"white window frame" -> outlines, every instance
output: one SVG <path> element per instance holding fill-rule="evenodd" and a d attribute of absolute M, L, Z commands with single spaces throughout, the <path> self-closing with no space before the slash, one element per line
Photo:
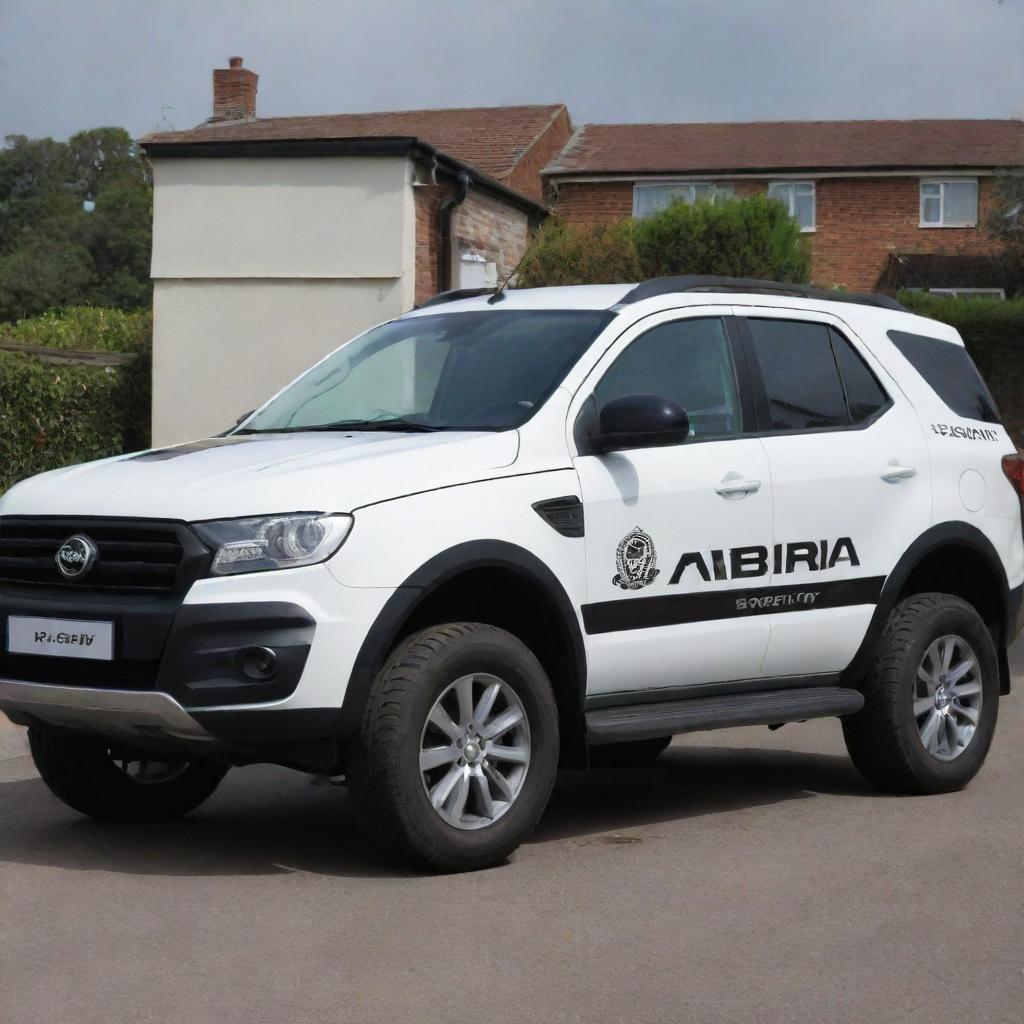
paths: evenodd
<path fill-rule="evenodd" d="M 802 186 L 810 189 L 812 218 L 809 226 L 800 225 L 801 233 L 814 233 L 816 229 L 816 183 L 812 181 L 796 181 L 780 180 L 769 182 L 767 193 L 769 197 L 777 199 L 785 204 L 789 210 L 791 216 L 795 219 L 795 206 L 796 188 Z M 772 195 L 773 189 L 785 192 L 785 195 Z"/>
<path fill-rule="evenodd" d="M 697 202 L 696 188 L 709 188 L 711 201 L 715 202 L 719 195 L 730 197 L 735 197 L 735 191 L 731 185 L 722 185 L 714 181 L 690 180 L 658 180 L 660 181 L 634 182 L 633 187 L 633 217 L 639 219 L 641 215 L 638 210 L 638 194 L 645 190 L 658 189 L 668 187 L 679 189 L 689 189 L 689 197 L 678 197 L 683 201 L 691 205 Z"/>
<path fill-rule="evenodd" d="M 923 229 L 942 228 L 977 228 L 978 218 L 979 186 L 977 177 L 949 177 L 945 178 L 921 178 L 919 184 L 919 227 Z M 971 183 L 975 189 L 974 216 L 972 220 L 964 222 L 951 222 L 945 220 L 945 193 L 947 185 Z M 924 217 L 925 201 L 925 186 L 939 186 L 940 219 L 936 222 L 927 222 Z"/>

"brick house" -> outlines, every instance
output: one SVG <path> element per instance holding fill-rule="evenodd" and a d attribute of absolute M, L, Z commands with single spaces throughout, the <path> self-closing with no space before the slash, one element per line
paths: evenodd
<path fill-rule="evenodd" d="M 257 75 L 233 57 L 229 67 L 213 72 L 213 117 L 192 129 L 151 134 L 140 141 L 152 164 L 154 185 L 154 362 L 153 435 L 160 444 L 221 431 L 297 373 L 369 325 L 398 315 L 442 289 L 491 285 L 514 269 L 526 248 L 531 228 L 547 215 L 539 171 L 556 156 L 571 134 L 568 112 L 563 104 L 275 118 L 256 117 Z"/>
<path fill-rule="evenodd" d="M 775 122 L 724 124 L 589 124 L 578 129 L 560 154 L 542 171 L 556 212 L 570 223 L 592 223 L 648 214 L 679 198 L 688 201 L 722 195 L 770 194 L 785 202 L 810 238 L 814 282 L 857 290 L 908 285 L 956 289 L 1001 287 L 998 247 L 983 228 L 992 201 L 993 175 L 1002 168 L 1024 165 L 1024 120 L 911 120 L 895 121 Z"/>

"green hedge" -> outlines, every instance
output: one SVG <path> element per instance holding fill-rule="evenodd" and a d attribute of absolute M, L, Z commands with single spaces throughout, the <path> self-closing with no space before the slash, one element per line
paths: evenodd
<path fill-rule="evenodd" d="M 719 204 L 678 202 L 647 218 L 592 225 L 570 225 L 551 217 L 538 230 L 516 272 L 516 287 L 630 282 L 661 276 L 696 274 L 762 278 L 802 282 L 807 280 L 811 261 L 806 239 L 782 203 L 761 196 Z"/>
<path fill-rule="evenodd" d="M 1001 301 L 982 299 L 954 299 L 918 292 L 901 292 L 898 299 L 913 312 L 950 324 L 959 331 L 971 355 L 992 391 L 1004 421 L 1017 443 L 1021 443 L 1024 426 L 1024 298 Z"/>
<path fill-rule="evenodd" d="M 148 312 L 126 313 L 121 311 L 90 308 L 72 308 L 11 324 L 0 324 L 0 340 L 50 348 L 129 352 L 137 356 L 131 363 L 116 367 L 52 364 L 26 354 L 0 350 L 0 493 L 21 479 L 43 471 L 149 446 L 151 351 L 151 317 Z"/>

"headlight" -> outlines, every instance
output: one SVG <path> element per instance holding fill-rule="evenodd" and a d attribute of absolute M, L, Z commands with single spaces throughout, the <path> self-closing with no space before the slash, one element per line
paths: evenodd
<path fill-rule="evenodd" d="M 272 570 L 309 565 L 324 561 L 335 553 L 348 535 L 353 522 L 352 516 L 340 514 L 297 513 L 263 517 L 215 521 L 192 524 L 195 531 L 215 552 L 209 575 L 224 575 Z"/>

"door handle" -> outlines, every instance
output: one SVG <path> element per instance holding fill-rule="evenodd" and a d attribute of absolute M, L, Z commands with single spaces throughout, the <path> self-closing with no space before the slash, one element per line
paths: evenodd
<path fill-rule="evenodd" d="M 717 493 L 725 497 L 741 496 L 758 491 L 761 485 L 759 480 L 742 479 L 738 476 L 728 475 L 715 488 Z"/>
<path fill-rule="evenodd" d="M 880 475 L 882 479 L 888 482 L 896 482 L 914 477 L 918 471 L 912 467 L 901 466 L 894 460 L 883 468 Z"/>

